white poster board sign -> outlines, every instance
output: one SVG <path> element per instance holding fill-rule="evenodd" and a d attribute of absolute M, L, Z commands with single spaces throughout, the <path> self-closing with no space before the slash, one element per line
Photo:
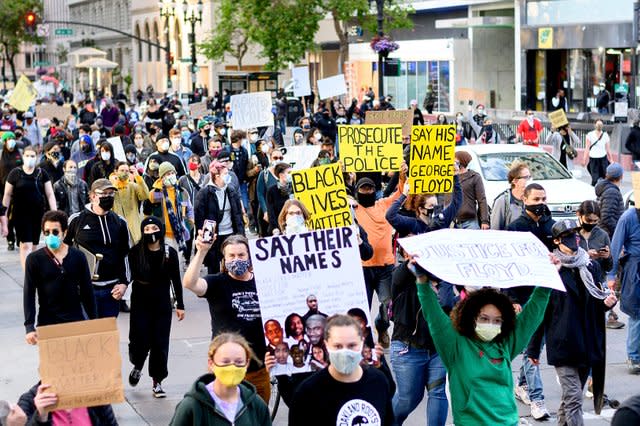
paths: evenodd
<path fill-rule="evenodd" d="M 256 93 L 250 93 L 246 94 L 232 95 L 230 100 L 231 106 L 233 128 L 239 130 L 244 130 L 256 127 L 269 126 L 273 126 L 274 122 L 272 110 L 271 92 L 258 92 Z"/>
<path fill-rule="evenodd" d="M 346 94 L 347 92 L 346 84 L 344 74 L 338 74 L 338 75 L 323 79 L 317 81 L 319 96 L 320 99 L 325 99 Z"/>
<path fill-rule="evenodd" d="M 295 97 L 309 96 L 311 93 L 310 81 L 309 74 L 309 70 L 307 66 L 302 67 L 292 68 L 292 79 L 294 80 L 293 93 Z"/>
<path fill-rule="evenodd" d="M 316 160 L 321 147 L 318 145 L 301 145 L 299 146 L 290 146 L 286 147 L 286 153 L 283 161 L 292 165 L 292 169 L 296 170 L 310 168 L 312 163 Z"/>
<path fill-rule="evenodd" d="M 417 256 L 417 263 L 437 277 L 452 284 L 471 286 L 488 286 L 502 288 L 521 286 L 539 286 L 566 291 L 556 268 L 549 260 L 549 252 L 543 243 L 531 233 L 487 230 L 472 230 L 444 229 L 416 236 L 400 239 L 399 243 L 407 253 Z"/>
<path fill-rule="evenodd" d="M 108 142 L 113 146 L 114 156 L 118 161 L 126 161 L 126 156 L 121 140 L 119 136 L 115 136 L 115 137 L 108 138 L 107 141 Z"/>
<path fill-rule="evenodd" d="M 324 368 L 327 360 L 321 361 L 323 354 L 319 349 L 324 347 L 323 333 L 326 317 L 309 315 L 310 311 L 306 301 L 311 296 L 315 296 L 318 313 L 329 316 L 340 313 L 345 315 L 351 308 L 359 308 L 365 313 L 369 325 L 371 325 L 365 286 L 355 228 L 342 227 L 250 240 L 251 259 L 256 279 L 256 284 L 265 334 L 265 344 L 268 350 L 276 355 L 274 374 L 290 374 Z M 306 322 L 301 319 L 308 316 Z"/>
<path fill-rule="evenodd" d="M 193 103 L 189 104 L 190 113 L 192 118 L 201 118 L 208 115 L 209 111 L 207 107 L 207 103 L 208 102 L 204 101 L 203 102 Z"/>

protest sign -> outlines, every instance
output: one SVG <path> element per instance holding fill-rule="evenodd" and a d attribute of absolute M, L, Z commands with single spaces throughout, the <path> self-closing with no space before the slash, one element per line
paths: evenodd
<path fill-rule="evenodd" d="M 309 73 L 309 68 L 306 66 L 302 67 L 292 68 L 292 79 L 294 80 L 293 93 L 295 97 L 309 96 L 311 93 Z"/>
<path fill-rule="evenodd" d="M 487 286 L 502 288 L 521 286 L 541 286 L 564 291 L 564 286 L 555 266 L 550 263 L 548 249 L 539 239 L 529 232 L 514 232 L 508 231 L 443 229 L 416 236 L 400 239 L 399 243 L 407 253 L 417 256 L 418 264 L 440 279 L 453 284 L 478 287 Z"/>
<path fill-rule="evenodd" d="M 16 84 L 8 103 L 19 111 L 27 111 L 37 96 L 37 91 L 31 81 L 23 74 L 19 79 L 17 85 Z"/>
<path fill-rule="evenodd" d="M 107 141 L 108 142 L 113 146 L 113 151 L 115 159 L 119 161 L 126 161 L 126 154 L 125 154 L 121 139 L 118 135 L 114 137 L 108 138 Z"/>
<path fill-rule="evenodd" d="M 124 392 L 121 374 L 121 360 L 119 344 L 119 335 L 115 318 L 104 318 L 95 320 L 74 322 L 41 327 L 37 327 L 40 364 L 39 370 L 41 382 L 52 385 L 51 391 L 58 395 L 58 403 L 55 410 L 103 405 L 124 402 Z"/>
<path fill-rule="evenodd" d="M 302 145 L 298 146 L 289 146 L 282 149 L 282 151 L 286 151 L 283 161 L 291 165 L 294 170 L 298 170 L 310 168 L 313 162 L 317 159 L 321 146 L 319 145 Z"/>
<path fill-rule="evenodd" d="M 634 198 L 634 201 L 636 206 L 640 206 L 640 171 L 636 171 L 631 173 L 632 181 L 632 186 Z"/>
<path fill-rule="evenodd" d="M 209 111 L 207 107 L 207 103 L 208 102 L 205 101 L 201 102 L 193 103 L 189 104 L 190 113 L 192 118 L 201 118 L 208 115 Z"/>
<path fill-rule="evenodd" d="M 434 125 L 432 126 L 416 126 L 412 128 L 410 156 L 409 181 L 411 194 L 418 194 L 427 193 L 432 194 L 453 192 L 453 177 L 455 172 L 454 163 L 456 129 L 455 125 Z"/>
<path fill-rule="evenodd" d="M 233 129 L 244 130 L 256 127 L 273 126 L 274 122 L 273 119 L 271 95 L 269 91 L 253 93 L 234 95 L 230 98 L 232 117 Z"/>
<path fill-rule="evenodd" d="M 403 160 L 402 125 L 342 125 L 338 126 L 338 140 L 341 159 L 347 172 L 374 172 L 399 171 Z"/>
<path fill-rule="evenodd" d="M 318 91 L 320 99 L 325 99 L 333 97 L 342 95 L 347 93 L 346 83 L 345 81 L 344 74 L 338 74 L 338 75 L 323 79 L 317 81 Z"/>
<path fill-rule="evenodd" d="M 483 91 L 466 88 L 459 88 L 457 91 L 457 98 L 461 104 L 466 104 L 470 101 L 477 105 L 486 103 L 486 91 Z"/>
<path fill-rule="evenodd" d="M 343 175 L 339 164 L 332 164 L 291 172 L 293 193 L 296 199 L 302 202 L 312 215 L 307 225 L 313 229 L 323 229 L 352 225 L 352 218 Z"/>
<path fill-rule="evenodd" d="M 36 106 L 36 118 L 41 119 L 45 118 L 50 120 L 56 118 L 61 121 L 66 120 L 71 113 L 71 107 L 67 105 L 61 106 L 55 104 L 47 103 L 43 103 Z"/>
<path fill-rule="evenodd" d="M 405 137 L 410 137 L 411 130 L 413 123 L 413 110 L 385 110 L 383 111 L 366 111 L 365 121 L 367 125 L 372 124 L 398 124 L 402 125 L 402 135 Z"/>
<path fill-rule="evenodd" d="M 310 316 L 304 325 L 303 318 L 309 309 L 306 302 L 309 296 L 315 296 L 318 311 L 326 315 L 345 314 L 351 309 L 357 308 L 363 311 L 369 324 L 371 324 L 364 280 L 360 259 L 356 229 L 352 227 L 342 227 L 250 240 L 250 249 L 264 329 L 266 349 L 276 356 L 276 367 L 272 373 L 276 375 L 310 371 L 326 367 L 326 359 L 322 360 L 323 335 L 326 318 Z"/>
<path fill-rule="evenodd" d="M 551 122 L 551 126 L 556 129 L 569 124 L 569 123 L 564 110 L 560 109 L 555 111 L 551 112 L 548 113 L 548 117 Z"/>

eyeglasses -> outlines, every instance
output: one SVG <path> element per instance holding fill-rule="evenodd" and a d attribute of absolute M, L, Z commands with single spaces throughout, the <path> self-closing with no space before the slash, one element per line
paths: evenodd
<path fill-rule="evenodd" d="M 281 161 L 284 160 L 284 157 L 272 157 L 273 160 Z"/>
<path fill-rule="evenodd" d="M 524 176 L 520 176 L 516 178 L 518 179 L 530 180 L 531 179 L 531 175 L 526 175 Z"/>
<path fill-rule="evenodd" d="M 115 192 L 107 192 L 109 193 L 97 192 L 96 190 L 96 194 L 100 197 L 98 198 L 109 197 L 115 197 Z"/>
<path fill-rule="evenodd" d="M 43 232 L 44 236 L 48 236 L 51 234 L 55 236 L 58 236 L 61 232 L 61 231 L 57 229 L 52 229 L 54 230 L 44 230 Z"/>

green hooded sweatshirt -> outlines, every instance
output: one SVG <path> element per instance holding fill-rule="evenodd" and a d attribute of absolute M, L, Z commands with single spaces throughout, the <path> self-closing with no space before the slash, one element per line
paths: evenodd
<path fill-rule="evenodd" d="M 519 418 L 513 390 L 512 360 L 521 353 L 542 321 L 549 298 L 550 290 L 546 288 L 536 287 L 521 313 L 516 316 L 515 329 L 509 335 L 497 342 L 493 341 L 485 342 L 478 339 L 470 339 L 459 334 L 440 306 L 436 295 L 429 285 L 417 283 L 418 296 L 437 351 L 445 366 L 449 376 L 453 418 L 456 426 L 499 425 L 513 426 L 518 424 Z"/>
<path fill-rule="evenodd" d="M 229 422 L 224 415 L 217 407 L 206 386 L 214 380 L 214 374 L 205 374 L 199 378 L 185 395 L 183 400 L 178 404 L 170 425 L 181 426 L 210 426 L 227 425 L 242 426 L 268 426 L 272 425 L 268 407 L 257 394 L 254 386 L 248 382 L 244 381 L 239 385 L 242 404 L 233 423 Z"/>

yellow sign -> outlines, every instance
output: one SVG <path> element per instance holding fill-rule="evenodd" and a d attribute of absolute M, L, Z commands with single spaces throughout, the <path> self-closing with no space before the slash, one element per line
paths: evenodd
<path fill-rule="evenodd" d="M 553 35 L 554 33 L 553 28 L 550 27 L 538 28 L 538 49 L 553 49 Z"/>
<path fill-rule="evenodd" d="M 640 171 L 635 171 L 637 172 L 632 172 L 632 185 L 634 196 L 635 205 L 636 207 L 640 206 Z"/>
<path fill-rule="evenodd" d="M 311 229 L 323 229 L 340 227 L 352 225 L 352 218 L 347 196 L 343 174 L 339 164 L 333 164 L 291 172 L 293 192 L 296 199 L 303 203 L 311 213 L 311 218 L 307 224 Z"/>
<path fill-rule="evenodd" d="M 452 125 L 436 125 L 432 126 L 414 126 L 412 130 L 410 156 L 409 181 L 411 194 L 424 194 L 449 193 L 453 191 L 453 179 L 455 171 L 454 164 L 456 127 Z"/>
<path fill-rule="evenodd" d="M 9 104 L 19 111 L 27 111 L 37 95 L 37 92 L 34 86 L 31 82 L 25 75 L 21 75 L 17 83 L 9 100 Z"/>
<path fill-rule="evenodd" d="M 338 127 L 338 139 L 340 151 L 340 157 L 345 167 L 345 172 L 374 172 L 399 171 L 403 160 L 402 125 L 343 125 Z"/>
<path fill-rule="evenodd" d="M 555 111 L 554 111 L 547 114 L 553 128 L 558 129 L 563 126 L 568 125 L 569 123 L 564 110 L 560 109 Z"/>

